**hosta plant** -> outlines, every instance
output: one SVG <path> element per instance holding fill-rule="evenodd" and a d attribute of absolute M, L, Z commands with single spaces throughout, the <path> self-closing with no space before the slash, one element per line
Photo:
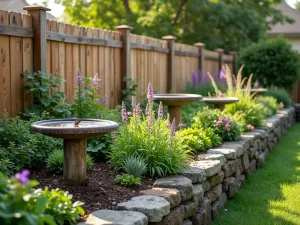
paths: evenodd
<path fill-rule="evenodd" d="M 139 157 L 144 160 L 147 166 L 147 173 L 152 176 L 157 175 L 162 176 L 168 174 L 173 174 L 182 171 L 187 162 L 190 158 L 187 151 L 182 142 L 175 134 L 175 121 L 171 124 L 163 116 L 163 111 L 162 104 L 160 104 L 156 118 L 153 108 L 153 92 L 152 85 L 149 83 L 147 98 L 148 101 L 144 115 L 141 111 L 140 105 L 136 103 L 134 98 L 132 102 L 132 109 L 129 117 L 124 103 L 123 102 L 121 112 L 124 123 L 120 128 L 118 134 L 110 147 L 110 150 L 108 154 L 112 165 L 115 169 L 122 169 L 124 160 L 134 155 Z"/>

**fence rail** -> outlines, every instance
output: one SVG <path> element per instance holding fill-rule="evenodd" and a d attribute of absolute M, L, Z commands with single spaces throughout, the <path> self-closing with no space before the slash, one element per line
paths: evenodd
<path fill-rule="evenodd" d="M 28 15 L 0 10 L 0 111 L 7 110 L 9 116 L 14 116 L 32 104 L 32 99 L 24 90 L 24 82 L 21 73 L 27 69 L 31 72 L 40 71 L 60 75 L 66 80 L 65 85 L 60 89 L 66 93 L 68 102 L 73 101 L 75 78 L 78 69 L 85 75 L 91 77 L 97 72 L 103 82 L 98 94 L 108 97 L 107 107 L 114 107 L 120 103 L 122 89 L 127 85 L 122 81 L 124 77 L 128 77 L 136 81 L 139 87 L 138 93 L 139 101 L 147 88 L 147 83 L 152 81 L 155 91 L 163 93 L 171 91 L 182 92 L 187 83 L 191 81 L 191 73 L 200 70 L 204 73 L 209 72 L 213 74 L 218 73 L 223 63 L 228 64 L 233 69 L 236 53 L 226 54 L 220 49 L 213 51 L 206 50 L 204 44 L 200 43 L 193 45 L 180 44 L 175 42 L 176 38 L 171 36 L 166 36 L 162 39 L 158 39 L 132 34 L 130 26 L 118 26 L 115 31 L 83 27 L 46 20 L 46 14 L 47 8 L 38 6 L 24 7 L 28 11 Z"/>

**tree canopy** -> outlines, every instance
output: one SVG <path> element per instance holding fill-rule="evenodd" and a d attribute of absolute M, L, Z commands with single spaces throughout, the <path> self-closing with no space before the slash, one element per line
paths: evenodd
<path fill-rule="evenodd" d="M 138 0 L 55 0 L 65 6 L 65 21 L 75 24 L 92 27 L 96 27 L 113 30 L 118 25 L 124 24 L 134 27 L 133 33 L 159 38 L 165 35 L 172 35 L 176 36 L 179 42 L 190 44 L 201 42 L 205 43 L 208 49 L 223 48 L 228 51 L 233 50 L 237 50 L 259 40 L 261 38 L 265 36 L 266 31 L 271 24 L 290 20 L 286 17 L 278 10 L 272 7 L 272 4 L 282 2 L 282 0 L 259 0 L 255 1 L 247 0 Z"/>

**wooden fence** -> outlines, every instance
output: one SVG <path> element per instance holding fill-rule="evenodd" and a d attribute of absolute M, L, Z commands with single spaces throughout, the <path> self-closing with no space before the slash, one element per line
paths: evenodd
<path fill-rule="evenodd" d="M 182 92 L 191 78 L 191 73 L 200 70 L 204 73 L 209 72 L 213 74 L 218 72 L 224 63 L 228 64 L 233 69 L 236 53 L 224 54 L 222 49 L 211 51 L 206 50 L 204 44 L 198 43 L 191 45 L 179 44 L 175 42 L 176 38 L 171 36 L 166 36 L 161 39 L 163 40 L 132 34 L 129 26 L 118 26 L 115 31 L 88 28 L 46 20 L 46 14 L 47 8 L 39 6 L 27 6 L 28 15 L 0 10 L 0 111 L 7 110 L 9 116 L 15 116 L 18 112 L 22 111 L 31 104 L 31 98 L 24 90 L 24 81 L 21 73 L 26 70 L 32 71 L 41 71 L 62 76 L 66 81 L 62 89 L 66 94 L 69 102 L 73 99 L 76 73 L 79 68 L 83 75 L 92 77 L 97 72 L 102 80 L 99 94 L 108 98 L 107 107 L 114 107 L 120 103 L 122 89 L 126 88 L 126 82 L 122 81 L 125 76 L 137 81 L 139 87 L 138 96 L 142 96 L 146 91 L 148 82 L 152 83 L 156 92 L 163 93 L 171 91 Z"/>

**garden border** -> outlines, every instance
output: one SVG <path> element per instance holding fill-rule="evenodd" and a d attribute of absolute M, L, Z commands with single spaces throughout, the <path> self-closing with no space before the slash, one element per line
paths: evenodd
<path fill-rule="evenodd" d="M 266 125 L 258 128 L 253 131 L 243 133 L 241 140 L 232 142 L 225 142 L 220 146 L 209 150 L 205 153 L 198 155 L 196 160 L 190 167 L 185 169 L 183 175 L 165 177 L 157 179 L 154 184 L 154 188 L 140 192 L 141 196 L 135 197 L 130 200 L 117 205 L 117 209 L 123 211 L 103 210 L 96 211 L 89 215 L 86 222 L 78 223 L 81 225 L 99 225 L 107 223 L 110 220 L 111 224 L 126 225 L 144 225 L 148 224 L 165 225 L 198 225 L 209 224 L 219 213 L 224 207 L 227 200 L 233 197 L 236 193 L 243 185 L 246 179 L 259 168 L 280 138 L 295 122 L 295 111 L 294 107 L 279 110 L 277 114 L 266 119 Z"/>

